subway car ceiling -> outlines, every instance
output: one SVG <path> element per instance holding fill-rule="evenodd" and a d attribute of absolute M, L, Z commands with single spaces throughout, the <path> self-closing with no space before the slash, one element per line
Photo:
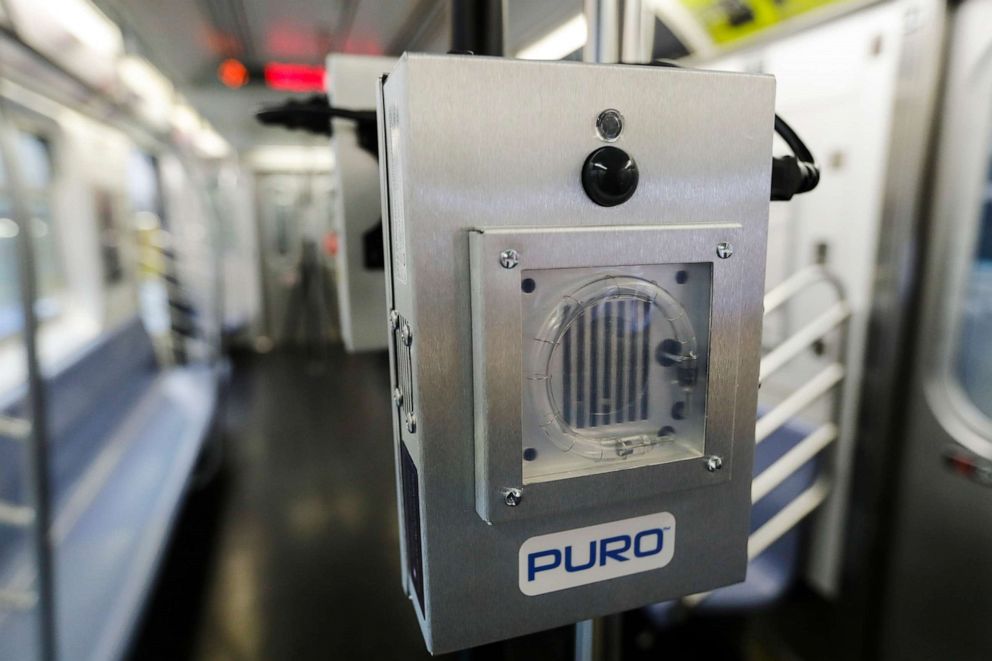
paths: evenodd
<path fill-rule="evenodd" d="M 60 8 L 86 4 L 66 0 L 38 3 L 25 0 L 8 0 L 8 23 L 21 41 L 89 86 L 120 100 L 129 95 L 164 98 L 170 96 L 149 79 L 159 78 L 175 86 L 236 149 L 246 149 L 262 143 L 314 143 L 308 136 L 279 132 L 259 126 L 239 109 L 271 103 L 285 94 L 265 87 L 265 63 L 286 62 L 321 67 L 328 52 L 396 56 L 405 51 L 444 53 L 452 46 L 451 20 L 452 4 L 449 0 L 389 2 L 322 2 L 318 0 L 282 5 L 260 1 L 226 2 L 96 0 L 95 4 L 113 20 L 86 18 L 71 30 L 59 24 L 73 14 Z M 684 57 L 703 63 L 728 52 L 775 39 L 869 4 L 861 0 L 808 3 L 800 11 L 744 16 L 728 25 L 714 23 L 705 3 L 685 3 L 650 0 L 638 4 L 642 15 L 634 26 L 626 27 L 614 59 L 632 62 Z M 587 39 L 582 1 L 539 2 L 508 0 L 504 34 L 506 55 L 540 59 L 578 58 Z M 229 57 L 245 68 L 228 81 L 238 90 L 236 95 L 219 81 L 218 68 Z M 117 61 L 125 52 L 138 62 L 122 70 Z M 149 73 L 141 66 L 151 61 L 160 74 Z M 144 100 L 145 105 L 161 105 L 160 101 Z M 95 49 L 86 45 L 98 40 L 101 45 Z"/>

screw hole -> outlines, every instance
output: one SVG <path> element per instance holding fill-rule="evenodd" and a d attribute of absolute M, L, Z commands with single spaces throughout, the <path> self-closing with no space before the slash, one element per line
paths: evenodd
<path fill-rule="evenodd" d="M 534 448 L 526 448 L 523 453 L 523 457 L 525 461 L 533 461 L 537 458 L 538 454 L 537 450 Z"/>
<path fill-rule="evenodd" d="M 530 278 L 524 278 L 521 283 L 521 288 L 524 293 L 530 294 L 536 290 L 536 283 L 534 279 Z"/>
<path fill-rule="evenodd" d="M 681 270 L 676 273 L 675 279 L 678 284 L 685 284 L 688 279 L 688 272 L 684 270 Z"/>

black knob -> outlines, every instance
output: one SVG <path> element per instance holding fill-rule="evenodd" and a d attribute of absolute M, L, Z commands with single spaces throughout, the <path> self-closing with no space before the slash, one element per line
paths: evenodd
<path fill-rule="evenodd" d="M 626 202 L 635 192 L 638 184 L 639 172 L 635 161 L 622 149 L 612 146 L 604 146 L 592 152 L 586 160 L 582 169 L 582 183 L 585 191 L 592 201 L 602 206 L 610 207 Z"/>

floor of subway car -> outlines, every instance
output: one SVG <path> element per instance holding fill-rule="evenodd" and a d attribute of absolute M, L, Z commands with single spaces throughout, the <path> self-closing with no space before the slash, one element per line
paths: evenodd
<path fill-rule="evenodd" d="M 236 356 L 225 416 L 222 453 L 206 452 L 201 469 L 203 484 L 190 492 L 131 655 L 134 660 L 403 659 L 428 658 L 412 608 L 401 592 L 387 363 L 385 354 L 347 355 L 336 345 L 318 362 L 300 351 Z M 547 632 L 501 645 L 481 648 L 462 658 L 482 659 L 525 658 L 572 658 L 571 635 L 568 629 Z"/>

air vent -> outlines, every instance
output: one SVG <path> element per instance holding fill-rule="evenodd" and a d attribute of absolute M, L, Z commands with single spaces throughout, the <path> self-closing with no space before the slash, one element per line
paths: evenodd
<path fill-rule="evenodd" d="M 403 513 L 405 547 L 406 553 L 406 563 L 409 579 L 417 598 L 421 614 L 425 614 L 423 563 L 421 534 L 419 483 L 418 471 L 405 444 L 400 442 L 402 500 L 401 505 Z"/>

